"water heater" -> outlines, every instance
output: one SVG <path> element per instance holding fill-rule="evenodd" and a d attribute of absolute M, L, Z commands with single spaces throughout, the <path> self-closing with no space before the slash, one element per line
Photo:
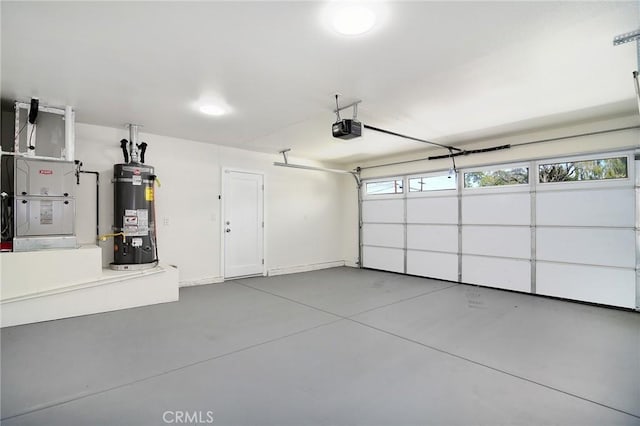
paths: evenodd
<path fill-rule="evenodd" d="M 114 197 L 114 260 L 110 267 L 115 270 L 137 270 L 151 268 L 158 264 L 157 252 L 154 197 L 155 183 L 156 178 L 153 167 L 143 164 L 147 143 L 137 144 L 138 125 L 129 125 L 130 133 L 130 140 L 122 139 L 121 144 L 125 162 L 121 164 L 114 165 L 114 175 L 113 179 Z"/>

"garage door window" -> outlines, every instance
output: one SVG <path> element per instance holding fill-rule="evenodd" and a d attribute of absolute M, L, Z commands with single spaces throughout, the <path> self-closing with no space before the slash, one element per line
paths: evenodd
<path fill-rule="evenodd" d="M 380 195 L 399 194 L 403 194 L 403 183 L 402 179 L 396 179 L 392 180 L 380 181 L 366 183 L 366 195 Z"/>
<path fill-rule="evenodd" d="M 441 175 L 439 176 L 429 176 L 409 178 L 409 192 L 422 192 L 431 191 L 452 190 L 456 189 L 456 180 L 455 176 L 447 175 Z"/>
<path fill-rule="evenodd" d="M 628 178 L 628 173 L 627 156 L 622 157 L 575 161 L 559 162 L 555 163 L 541 164 L 538 167 L 539 183 L 587 181 L 614 179 L 623 179 Z"/>
<path fill-rule="evenodd" d="M 513 168 L 504 168 L 498 169 L 467 172 L 464 173 L 464 188 L 470 188 L 493 187 L 500 186 L 529 184 L 529 167 L 515 167 Z"/>

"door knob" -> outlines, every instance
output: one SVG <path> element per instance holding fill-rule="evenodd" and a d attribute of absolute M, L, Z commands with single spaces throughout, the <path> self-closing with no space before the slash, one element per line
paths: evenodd
<path fill-rule="evenodd" d="M 231 231 L 231 229 L 230 228 L 226 228 L 225 232 L 226 231 L 228 233 L 232 232 Z"/>

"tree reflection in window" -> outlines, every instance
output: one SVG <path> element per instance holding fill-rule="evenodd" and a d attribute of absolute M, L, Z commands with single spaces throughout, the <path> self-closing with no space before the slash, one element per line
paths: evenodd
<path fill-rule="evenodd" d="M 627 157 L 618 157 L 612 158 L 567 162 L 546 164 L 539 164 L 539 183 L 561 182 L 584 181 L 628 178 Z"/>
<path fill-rule="evenodd" d="M 498 186 L 528 184 L 529 180 L 529 169 L 526 167 L 519 167 L 517 168 L 508 168 L 502 169 L 471 172 L 464 172 L 464 188 L 472 188 Z"/>

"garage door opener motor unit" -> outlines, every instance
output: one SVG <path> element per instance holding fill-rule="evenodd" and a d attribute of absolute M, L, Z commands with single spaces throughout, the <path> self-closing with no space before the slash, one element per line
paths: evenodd
<path fill-rule="evenodd" d="M 114 165 L 114 227 L 114 262 L 110 264 L 111 269 L 118 270 L 141 270 L 155 267 L 158 263 L 155 218 L 154 191 L 156 178 L 153 167 L 143 164 L 147 145 L 144 141 L 138 145 L 138 125 L 129 124 L 130 140 L 122 139 L 120 143 L 124 158 L 124 163 Z"/>
<path fill-rule="evenodd" d="M 361 122 L 357 120 L 357 106 L 359 101 L 353 103 L 347 106 L 340 108 L 338 102 L 338 94 L 335 95 L 336 105 L 336 110 L 335 110 L 337 121 L 332 124 L 332 133 L 333 137 L 343 139 L 353 139 L 362 135 L 362 126 Z M 353 106 L 353 119 L 341 119 L 340 115 L 340 111 Z"/>

